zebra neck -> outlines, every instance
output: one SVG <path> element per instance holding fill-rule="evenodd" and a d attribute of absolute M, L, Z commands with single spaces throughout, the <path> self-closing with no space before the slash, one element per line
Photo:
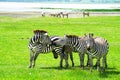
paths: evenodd
<path fill-rule="evenodd" d="M 96 44 L 94 42 L 93 48 L 89 49 L 91 50 L 89 51 L 92 56 L 96 56 L 97 51 Z"/>
<path fill-rule="evenodd" d="M 72 40 L 68 42 L 68 44 L 74 47 L 75 47 L 79 44 L 78 39 L 74 38 L 76 39 L 72 39 Z"/>

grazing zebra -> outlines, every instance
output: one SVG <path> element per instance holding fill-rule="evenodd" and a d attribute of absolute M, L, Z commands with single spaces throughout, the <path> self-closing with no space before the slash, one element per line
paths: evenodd
<path fill-rule="evenodd" d="M 100 37 L 94 38 L 93 39 L 93 34 L 90 33 L 89 35 L 85 35 L 87 47 L 87 52 L 89 56 L 90 72 L 91 70 L 92 72 L 93 63 L 92 58 L 96 58 L 97 60 L 96 64 L 97 66 L 97 70 L 100 71 L 100 59 L 103 58 L 102 61 L 103 71 L 105 71 L 106 66 L 107 68 L 107 64 L 106 57 L 108 52 L 109 46 L 107 40 L 104 39 Z"/>
<path fill-rule="evenodd" d="M 57 17 L 61 18 L 61 13 L 59 12 L 53 12 L 55 13 L 51 13 L 50 16 Z"/>
<path fill-rule="evenodd" d="M 72 54 L 72 52 L 78 52 L 79 53 L 79 57 L 80 57 L 80 66 L 83 68 L 84 68 L 84 55 L 87 52 L 86 42 L 85 41 L 84 38 L 81 37 L 81 38 L 75 35 L 66 35 L 61 41 L 59 41 L 60 42 L 62 41 L 63 42 L 64 41 L 65 44 L 64 45 L 68 45 L 68 50 L 65 49 L 66 51 L 64 51 L 64 53 L 67 53 L 67 52 L 69 53 Z M 74 62 L 73 62 L 73 65 L 74 65 Z M 70 51 L 69 51 L 70 48 Z M 66 59 L 68 59 L 66 58 Z M 68 51 L 69 51 L 69 52 Z M 72 55 L 71 55 L 72 56 Z M 73 58 L 72 59 L 73 59 Z"/>

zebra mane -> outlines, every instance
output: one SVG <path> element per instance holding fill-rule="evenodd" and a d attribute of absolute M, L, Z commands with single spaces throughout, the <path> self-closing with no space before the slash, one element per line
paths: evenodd
<path fill-rule="evenodd" d="M 79 38 L 79 36 L 73 35 L 66 35 L 66 37 L 71 38 Z"/>
<path fill-rule="evenodd" d="M 42 33 L 43 34 L 48 32 L 44 30 L 35 30 L 33 31 L 35 35 L 37 33 Z"/>

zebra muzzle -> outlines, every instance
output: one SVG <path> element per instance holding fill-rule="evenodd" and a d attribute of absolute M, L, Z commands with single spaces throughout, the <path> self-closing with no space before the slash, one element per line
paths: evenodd
<path fill-rule="evenodd" d="M 86 49 L 88 50 L 89 51 L 90 51 L 90 47 Z"/>
<path fill-rule="evenodd" d="M 87 45 L 87 50 L 90 51 L 90 45 Z"/>

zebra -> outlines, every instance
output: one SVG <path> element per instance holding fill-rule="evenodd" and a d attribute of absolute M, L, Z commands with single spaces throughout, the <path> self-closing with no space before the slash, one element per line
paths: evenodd
<path fill-rule="evenodd" d="M 73 60 L 72 53 L 73 52 L 78 52 L 79 53 L 80 61 L 80 67 L 84 68 L 84 54 L 87 53 L 87 48 L 86 43 L 84 39 L 84 38 L 81 37 L 81 38 L 75 35 L 66 35 L 58 42 L 63 42 L 66 44 L 63 44 L 68 46 L 68 50 L 65 49 L 64 53 L 67 55 L 66 53 L 69 53 L 70 53 L 70 54 Z M 66 60 L 68 59 L 67 57 Z M 73 64 L 74 66 L 74 61 Z M 68 51 L 69 51 L 70 52 L 68 52 Z"/>
<path fill-rule="evenodd" d="M 51 13 L 50 16 L 57 17 L 61 18 L 61 13 L 59 12 L 53 12 L 55 13 Z"/>
<path fill-rule="evenodd" d="M 42 50 L 44 50 L 45 49 L 45 47 L 49 47 L 51 45 L 51 39 L 49 38 L 47 31 L 44 31 L 44 30 L 34 30 L 33 32 L 34 32 L 34 36 L 30 39 L 28 47 L 30 49 L 30 65 L 29 66 L 30 69 L 33 66 L 34 67 L 35 66 L 35 61 L 38 55 L 39 47 L 40 47 L 40 45 L 43 45 L 43 46 L 41 47 L 42 48 Z M 45 52 L 45 51 L 42 51 L 42 52 Z M 44 45 L 43 44 L 44 44 Z M 50 48 L 49 48 L 50 49 Z M 36 54 L 35 54 L 36 53 Z"/>
<path fill-rule="evenodd" d="M 102 69 L 104 73 L 105 69 L 106 67 L 107 69 L 107 64 L 106 57 L 108 53 L 109 45 L 107 41 L 107 40 L 104 39 L 100 37 L 93 38 L 94 33 L 93 35 L 93 33 L 89 33 L 89 35 L 87 35 L 85 34 L 86 41 L 87 47 L 87 52 L 89 56 L 90 71 L 92 71 L 93 63 L 92 59 L 95 58 L 97 59 L 96 66 L 97 64 L 97 70 L 100 71 L 100 59 L 103 58 L 102 61 L 102 63 L 103 69 Z"/>
<path fill-rule="evenodd" d="M 68 13 L 66 12 L 60 12 L 60 13 L 64 19 L 64 17 L 65 15 L 67 19 L 68 17 Z"/>
<path fill-rule="evenodd" d="M 40 52 L 41 53 L 48 53 L 52 51 L 55 59 L 56 58 L 59 57 L 55 54 L 59 54 L 61 58 L 61 62 L 62 61 L 64 57 L 63 52 L 63 46 L 58 46 L 58 45 L 55 41 L 59 40 L 60 38 L 61 37 L 56 37 L 54 36 L 50 37 L 48 36 L 46 31 L 36 30 L 34 31 L 34 35 L 30 40 L 28 47 L 30 50 L 30 63 L 29 68 L 34 67 L 35 66 L 35 62 Z M 62 64 L 60 64 L 60 67 L 62 67 Z M 65 65 L 68 66 L 68 64 Z M 41 39 L 42 38 L 44 39 Z"/>
<path fill-rule="evenodd" d="M 89 12 L 83 12 L 83 17 L 85 17 L 85 15 L 89 17 Z"/>

